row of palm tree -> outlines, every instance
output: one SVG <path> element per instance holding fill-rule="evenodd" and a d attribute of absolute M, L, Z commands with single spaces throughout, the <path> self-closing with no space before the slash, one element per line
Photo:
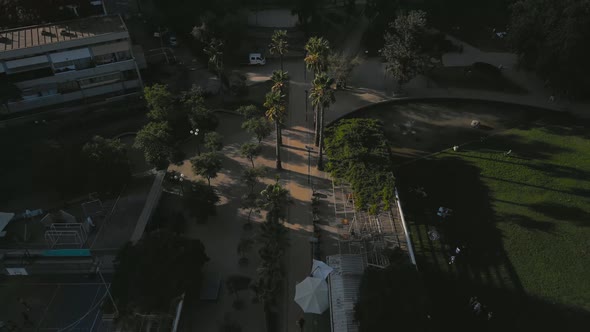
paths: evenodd
<path fill-rule="evenodd" d="M 275 124 L 276 138 L 276 170 L 282 170 L 281 153 L 280 147 L 282 144 L 282 132 L 281 130 L 287 115 L 286 96 L 287 98 L 286 84 L 289 79 L 288 73 L 283 70 L 283 56 L 288 53 L 287 31 L 283 30 L 275 30 L 271 38 L 271 42 L 269 46 L 269 50 L 271 54 L 278 54 L 280 57 L 281 69 L 274 71 L 271 78 L 273 85 L 270 92 L 266 94 L 265 101 L 263 105 L 266 109 L 266 117 Z"/>
<path fill-rule="evenodd" d="M 330 52 L 330 47 L 329 42 L 322 37 L 311 37 L 305 46 L 307 54 L 304 59 L 307 69 L 313 72 L 314 78 L 312 81 L 312 86 L 310 91 L 309 98 L 314 109 L 314 144 L 318 147 L 319 153 L 317 166 L 319 170 L 323 170 L 324 125 L 324 112 L 335 102 L 334 83 L 334 79 L 328 76 L 327 71 Z"/>

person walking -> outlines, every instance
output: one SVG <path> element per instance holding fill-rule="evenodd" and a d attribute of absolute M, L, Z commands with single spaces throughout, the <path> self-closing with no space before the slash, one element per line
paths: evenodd
<path fill-rule="evenodd" d="M 296 323 L 300 330 L 300 332 L 303 332 L 304 331 L 305 319 L 302 317 L 300 317 L 297 321 Z"/>

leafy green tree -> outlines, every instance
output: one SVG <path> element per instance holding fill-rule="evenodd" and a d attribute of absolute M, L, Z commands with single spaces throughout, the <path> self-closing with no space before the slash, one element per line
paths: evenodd
<path fill-rule="evenodd" d="M 155 84 L 151 86 L 146 86 L 144 89 L 144 96 L 149 110 L 147 115 L 149 119 L 156 121 L 169 121 L 171 117 L 171 112 L 174 107 L 174 98 L 169 91 L 167 86 L 162 84 Z"/>
<path fill-rule="evenodd" d="M 511 7 L 512 11 L 508 36 L 510 44 L 519 56 L 520 65 L 533 70 L 543 78 L 555 93 L 570 95 L 574 97 L 587 97 L 590 93 L 590 42 L 590 2 L 582 0 L 556 1 L 544 0 L 517 0 Z"/>
<path fill-rule="evenodd" d="M 125 145 L 119 139 L 106 139 L 96 135 L 92 140 L 84 145 L 82 149 L 82 155 L 85 162 L 85 168 L 87 172 L 90 190 L 101 192 L 106 192 L 121 187 L 130 178 L 131 174 L 130 166 Z"/>
<path fill-rule="evenodd" d="M 304 59 L 308 70 L 313 70 L 314 76 L 321 72 L 326 71 L 328 63 L 328 59 L 330 52 L 330 46 L 328 41 L 322 37 L 310 37 L 308 41 L 304 47 L 307 53 Z"/>
<path fill-rule="evenodd" d="M 216 132 L 209 132 L 204 134 L 205 147 L 211 152 L 215 152 L 220 151 L 223 147 L 223 136 L 220 134 Z"/>
<path fill-rule="evenodd" d="M 426 27 L 426 14 L 421 11 L 410 11 L 409 13 L 399 15 L 389 26 L 392 31 L 386 31 L 384 37 L 385 43 L 382 50 L 382 54 L 385 58 L 386 62 L 386 70 L 396 79 L 399 88 L 406 83 L 425 70 L 428 63 L 428 56 L 422 52 L 422 48 L 420 40 L 424 34 Z"/>
<path fill-rule="evenodd" d="M 274 70 L 271 76 L 271 80 L 273 83 L 271 90 L 281 92 L 279 93 L 284 94 L 286 93 L 285 89 L 287 81 L 288 83 L 289 77 L 288 72 L 284 72 L 283 70 Z"/>
<path fill-rule="evenodd" d="M 186 133 L 189 129 L 186 112 L 177 102 L 175 97 L 171 94 L 166 85 L 159 84 L 155 84 L 144 88 L 144 97 L 148 107 L 148 111 L 147 115 L 149 119 L 155 122 L 167 122 L 171 129 L 171 134 L 176 139 L 186 135 Z"/>
<path fill-rule="evenodd" d="M 266 115 L 269 120 L 275 123 L 275 128 L 277 137 L 276 142 L 276 170 L 282 170 L 280 150 L 281 140 L 281 124 L 286 115 L 285 96 L 277 91 L 272 91 L 266 94 L 264 106 L 267 110 Z"/>
<path fill-rule="evenodd" d="M 244 171 L 242 175 L 242 179 L 249 189 L 249 192 L 252 193 L 254 192 L 254 187 L 258 184 L 258 180 L 266 174 L 266 169 L 263 165 L 258 167 L 254 167 L 246 169 Z"/>
<path fill-rule="evenodd" d="M 240 148 L 240 152 L 242 156 L 247 158 L 251 163 L 253 168 L 255 167 L 254 163 L 254 159 L 261 153 L 261 148 L 260 144 L 250 143 L 243 143 Z"/>
<path fill-rule="evenodd" d="M 329 108 L 330 105 L 335 102 L 334 90 L 332 87 L 334 80 L 325 73 L 319 73 L 312 82 L 312 87 L 309 96 L 314 107 L 317 111 L 318 115 L 315 140 L 316 146 L 319 146 L 318 169 L 323 170 L 323 158 L 324 136 L 324 115 L 325 109 Z"/>
<path fill-rule="evenodd" d="M 381 208 L 388 209 L 395 198 L 395 179 L 392 174 L 390 149 L 387 141 L 383 133 L 383 128 L 381 122 L 373 119 L 344 119 L 326 129 L 326 138 L 325 147 L 328 158 L 327 169 L 333 178 L 349 182 L 354 192 L 356 208 L 369 211 L 371 213 L 377 213 Z"/>
<path fill-rule="evenodd" d="M 210 179 L 217 177 L 217 173 L 221 170 L 222 164 L 221 155 L 217 152 L 208 152 L 194 157 L 190 160 L 192 165 L 192 168 L 195 174 L 199 175 L 206 178 L 210 187 Z"/>
<path fill-rule="evenodd" d="M 346 88 L 347 86 L 347 82 L 354 68 L 360 64 L 360 60 L 358 56 L 353 57 L 351 56 L 347 56 L 341 53 L 332 53 L 329 58 L 329 72 L 335 79 L 336 86 Z"/>
<path fill-rule="evenodd" d="M 203 223 L 207 221 L 209 217 L 216 215 L 216 204 L 221 200 L 213 188 L 201 181 L 196 182 L 191 182 L 189 188 L 185 191 L 183 196 L 184 200 L 184 206 L 191 217 L 195 218 L 197 223 Z"/>
<path fill-rule="evenodd" d="M 265 116 L 265 112 L 254 105 L 243 105 L 245 106 L 241 106 L 235 111 L 240 114 L 247 120 L 254 118 L 264 117 Z"/>
<path fill-rule="evenodd" d="M 246 130 L 249 133 L 254 135 L 257 139 L 260 145 L 261 141 L 269 136 L 272 132 L 272 124 L 267 118 L 263 117 L 256 118 L 251 118 L 247 120 L 242 123 L 242 128 Z"/>
<path fill-rule="evenodd" d="M 246 194 L 242 196 L 241 203 L 241 208 L 248 210 L 248 214 L 247 221 L 245 228 L 247 229 L 251 228 L 251 216 L 254 211 L 259 212 L 261 208 L 261 202 L 258 194 L 254 192 L 255 186 L 259 183 L 259 179 L 266 174 L 266 169 L 263 165 L 259 167 L 254 167 L 245 169 L 243 173 L 241 178 L 243 182 L 247 185 L 249 190 Z"/>
<path fill-rule="evenodd" d="M 203 90 L 194 84 L 191 89 L 183 94 L 181 100 L 186 110 L 192 129 L 198 129 L 203 132 L 215 131 L 219 124 L 219 120 L 213 111 L 206 106 L 203 95 Z"/>
<path fill-rule="evenodd" d="M 156 168 L 162 169 L 166 167 L 172 152 L 172 141 L 171 130 L 167 122 L 150 122 L 138 132 L 135 140 L 134 147 L 143 151 L 146 161 Z"/>
<path fill-rule="evenodd" d="M 288 53 L 289 44 L 287 38 L 287 30 L 274 30 L 274 31 L 271 37 L 271 42 L 269 46 L 269 52 L 273 55 L 279 54 L 280 60 L 281 71 L 283 71 L 283 59 L 284 55 Z"/>
<path fill-rule="evenodd" d="M 218 77 L 220 85 L 220 90 L 221 92 L 223 87 L 222 76 L 224 68 L 223 55 L 223 41 L 213 38 L 210 42 L 204 49 L 205 54 L 208 56 L 208 65 L 211 71 L 213 71 Z"/>
<path fill-rule="evenodd" d="M 183 293 L 198 290 L 202 276 L 202 268 L 209 259 L 206 254 L 203 244 L 198 240 L 190 239 L 164 231 L 147 233 L 135 244 L 129 243 L 121 249 L 117 255 L 111 291 L 122 316 L 128 316 L 137 313 L 147 314 L 155 312 L 168 312 L 173 300 Z"/>

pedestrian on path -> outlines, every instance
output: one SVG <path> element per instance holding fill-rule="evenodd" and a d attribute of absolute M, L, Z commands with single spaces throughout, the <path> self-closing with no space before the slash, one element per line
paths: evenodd
<path fill-rule="evenodd" d="M 457 256 L 453 255 L 450 257 L 450 260 L 448 264 L 450 265 L 454 264 L 456 257 Z"/>
<path fill-rule="evenodd" d="M 554 95 L 551 95 L 549 98 L 549 100 L 552 104 L 555 100 L 555 99 Z"/>
<path fill-rule="evenodd" d="M 297 321 L 296 323 L 300 330 L 300 332 L 303 332 L 304 331 L 305 319 L 302 317 L 300 317 Z"/>

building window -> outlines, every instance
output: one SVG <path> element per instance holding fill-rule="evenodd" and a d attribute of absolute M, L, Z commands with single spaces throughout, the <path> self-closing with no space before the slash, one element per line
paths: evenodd
<path fill-rule="evenodd" d="M 105 75 L 89 78 L 79 80 L 79 84 L 82 89 L 84 89 L 102 85 L 105 85 L 117 82 L 121 80 L 121 74 L 122 73 L 119 72 L 115 73 Z"/>
<path fill-rule="evenodd" d="M 56 73 L 60 73 L 69 71 L 74 70 L 82 70 L 94 67 L 94 65 L 91 58 L 82 58 L 84 59 L 79 59 L 62 62 L 57 63 L 53 63 L 53 66 Z"/>
<path fill-rule="evenodd" d="M 77 81 L 71 81 L 67 82 L 63 82 L 58 84 L 57 89 L 58 87 L 58 92 L 64 94 L 64 93 L 68 93 L 80 90 L 80 88 Z"/>
<path fill-rule="evenodd" d="M 130 51 L 121 51 L 123 52 L 118 52 L 117 51 L 116 56 L 118 60 L 118 61 L 122 61 L 132 59 Z"/>
<path fill-rule="evenodd" d="M 98 65 L 106 64 L 116 62 L 117 60 L 115 53 L 109 53 L 111 54 L 107 54 L 96 56 L 94 58 L 95 63 Z"/>

